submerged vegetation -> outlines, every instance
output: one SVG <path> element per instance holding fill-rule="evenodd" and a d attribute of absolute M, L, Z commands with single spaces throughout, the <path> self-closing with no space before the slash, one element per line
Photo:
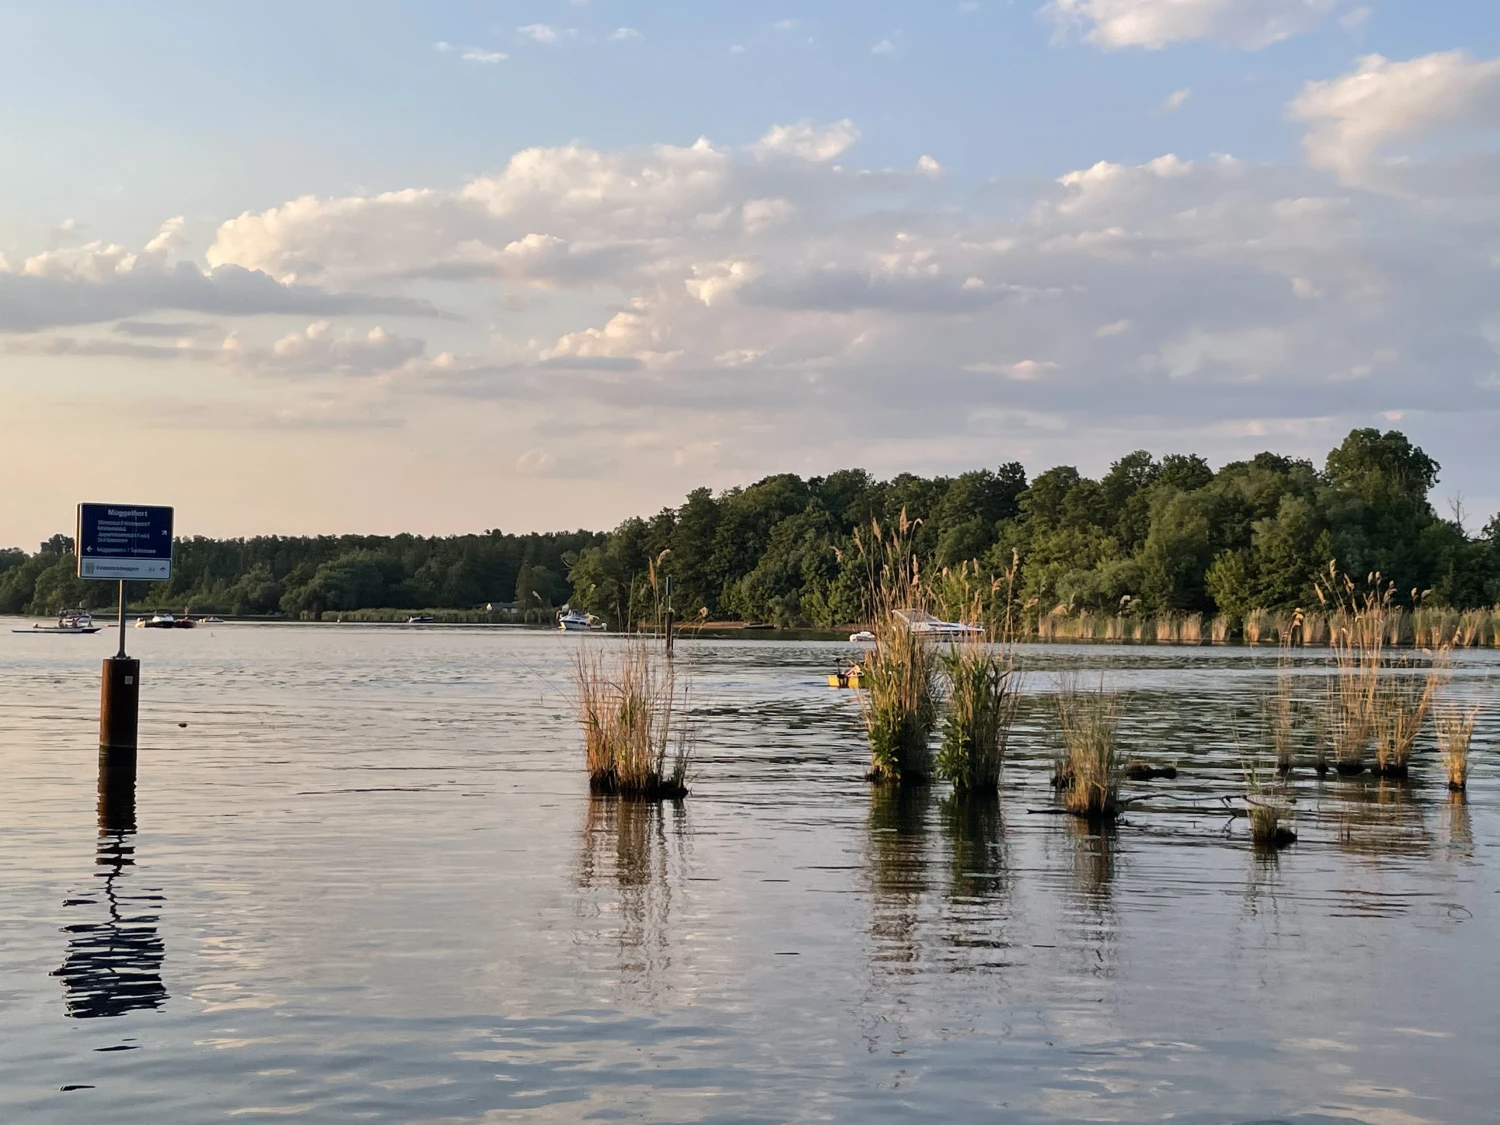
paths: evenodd
<path fill-rule="evenodd" d="M 687 725 L 687 692 L 679 692 L 676 674 L 663 654 L 645 642 L 632 642 L 623 649 L 606 652 L 584 648 L 575 657 L 577 697 L 591 791 L 643 799 L 680 798 L 687 794 L 686 776 L 693 739 Z"/>

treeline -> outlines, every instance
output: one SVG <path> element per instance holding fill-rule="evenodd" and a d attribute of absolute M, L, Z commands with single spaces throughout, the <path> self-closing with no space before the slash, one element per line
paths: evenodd
<path fill-rule="evenodd" d="M 855 541 L 875 520 L 888 527 L 904 513 L 914 522 L 914 548 L 931 575 L 966 565 L 985 582 L 1019 561 L 1014 598 L 1032 616 L 1087 613 L 1140 618 L 1198 612 L 1242 621 L 1253 613 L 1314 605 L 1314 584 L 1331 563 L 1360 579 L 1376 571 L 1395 586 L 1400 604 L 1469 608 L 1500 604 L 1500 516 L 1475 537 L 1435 511 L 1429 499 L 1440 466 L 1397 431 L 1354 430 L 1320 468 L 1268 452 L 1214 471 L 1201 456 L 1130 453 L 1096 481 L 1064 466 L 1029 479 L 1020 463 L 933 479 L 904 473 L 884 482 L 859 469 L 806 479 L 786 473 L 716 495 L 704 487 L 690 493 L 680 507 L 625 521 L 611 533 L 485 534 L 434 538 L 407 535 L 179 540 L 172 582 L 132 587 L 133 604 L 205 612 L 284 615 L 301 618 L 371 609 L 466 609 L 514 604 L 517 615 L 543 620 L 564 603 L 596 613 L 617 628 L 651 619 L 668 576 L 678 617 L 829 627 L 863 620 L 870 573 Z M 112 605 L 112 585 L 76 580 L 70 540 L 56 535 L 35 554 L 0 550 L 0 612 L 52 612 L 63 605 Z"/>
<path fill-rule="evenodd" d="M 1396 585 L 1400 602 L 1467 608 L 1500 603 L 1500 516 L 1473 539 L 1457 520 L 1439 517 L 1429 499 L 1440 465 L 1398 432 L 1352 431 L 1322 466 L 1267 453 L 1213 470 L 1201 456 L 1130 453 L 1096 481 L 1064 465 L 1029 480 L 1019 463 L 933 480 L 904 474 L 883 482 L 855 469 L 807 480 L 783 474 L 717 496 L 699 488 L 677 509 L 623 522 L 603 544 L 584 550 L 571 568 L 573 602 L 613 622 L 639 620 L 655 602 L 650 577 L 673 576 L 678 616 L 829 626 L 863 620 L 868 571 L 854 534 L 879 519 L 887 528 L 904 512 L 916 522 L 915 549 L 931 574 L 970 563 L 982 579 L 997 578 L 1019 559 L 1014 597 L 1033 619 L 1060 611 L 1148 617 L 1172 613 L 1204 613 L 1242 620 L 1251 612 L 1314 605 L 1316 581 L 1332 563 L 1363 580 L 1374 571 Z"/>
<path fill-rule="evenodd" d="M 517 616 L 541 619 L 568 599 L 568 560 L 604 541 L 605 536 L 585 531 L 518 535 L 489 530 L 483 534 L 446 537 L 378 536 L 262 537 L 222 540 L 199 537 L 180 539 L 175 543 L 173 577 L 168 583 L 130 583 L 126 594 L 132 606 L 242 615 L 276 615 L 317 620 L 321 615 L 374 608 L 472 608 L 490 605 L 513 607 Z M 115 584 L 77 579 L 72 539 L 57 534 L 31 556 L 17 550 L 0 551 L 0 613 L 50 613 L 64 607 L 96 608 L 115 604 Z"/>

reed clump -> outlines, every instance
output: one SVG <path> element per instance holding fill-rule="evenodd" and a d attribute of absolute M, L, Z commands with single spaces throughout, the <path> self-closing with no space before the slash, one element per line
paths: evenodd
<path fill-rule="evenodd" d="M 892 534 L 885 536 L 878 522 L 872 522 L 868 539 L 856 533 L 855 541 L 869 569 L 874 644 L 861 670 L 869 688 L 861 693 L 861 706 L 871 751 L 870 781 L 885 783 L 924 784 L 932 774 L 931 736 L 936 726 L 941 698 L 939 652 L 931 640 L 911 627 L 931 602 L 910 541 L 915 527 L 903 511 Z"/>
<path fill-rule="evenodd" d="M 1374 711 L 1372 719 L 1376 757 L 1375 773 L 1383 777 L 1399 778 L 1408 776 L 1411 751 L 1425 721 L 1446 668 L 1446 648 L 1435 655 L 1429 668 L 1412 672 L 1404 666 L 1380 677 L 1372 699 Z"/>
<path fill-rule="evenodd" d="M 1056 770 L 1057 783 L 1062 790 L 1064 807 L 1074 815 L 1091 819 L 1113 819 L 1119 811 L 1119 791 L 1122 763 L 1118 742 L 1120 707 L 1118 696 L 1101 686 L 1093 690 L 1082 689 L 1075 683 L 1064 683 L 1058 697 L 1058 714 L 1064 749 Z"/>
<path fill-rule="evenodd" d="M 686 777 L 693 740 L 686 720 L 687 692 L 679 692 L 675 674 L 665 656 L 645 642 L 635 642 L 609 656 L 600 651 L 581 650 L 575 658 L 578 701 L 591 791 L 647 800 L 678 799 L 687 795 Z"/>
<path fill-rule="evenodd" d="M 1339 575 L 1331 562 L 1328 574 L 1316 587 L 1320 603 L 1333 606 L 1328 618 L 1335 669 L 1326 686 L 1323 727 L 1336 771 L 1349 777 L 1365 771 L 1365 755 L 1376 732 L 1377 701 L 1384 647 L 1390 625 L 1393 588 L 1381 587 L 1379 574 L 1370 574 L 1363 594 L 1347 575 Z"/>
<path fill-rule="evenodd" d="M 1296 730 L 1292 670 L 1293 666 L 1292 647 L 1301 625 L 1302 614 L 1298 609 L 1280 631 L 1277 682 L 1277 690 L 1273 701 L 1269 703 L 1271 740 L 1275 752 L 1277 773 L 1284 777 L 1290 774 L 1295 765 L 1296 747 Z"/>
<path fill-rule="evenodd" d="M 1297 840 L 1296 832 L 1292 829 L 1293 809 L 1284 789 L 1276 791 L 1262 784 L 1253 763 L 1246 771 L 1247 790 L 1245 796 L 1252 843 L 1257 849 L 1272 850 L 1284 848 Z"/>
<path fill-rule="evenodd" d="M 1435 714 L 1436 739 L 1447 777 L 1448 790 L 1457 793 L 1465 792 L 1467 783 L 1469 750 L 1479 711 L 1477 707 L 1465 712 L 1452 705 L 1438 709 Z"/>
<path fill-rule="evenodd" d="M 937 773 L 959 790 L 977 793 L 993 791 L 997 788 L 1008 737 L 1019 703 L 1020 675 L 1010 655 L 996 650 L 981 638 L 957 640 L 942 658 L 948 679 L 948 706 L 943 725 L 943 737 L 937 760 Z"/>

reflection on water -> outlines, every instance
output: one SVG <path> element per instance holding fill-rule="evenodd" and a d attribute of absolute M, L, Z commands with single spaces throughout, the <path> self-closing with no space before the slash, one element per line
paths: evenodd
<path fill-rule="evenodd" d="M 1429 855 L 1432 841 L 1410 781 L 1381 779 L 1375 785 L 1358 778 L 1338 781 L 1333 788 L 1338 804 L 1337 840 L 1342 850 L 1359 856 L 1420 858 Z"/>
<path fill-rule="evenodd" d="M 61 929 L 68 937 L 64 964 L 52 973 L 62 981 L 66 1016 L 82 1019 L 118 1016 L 137 1010 L 158 1008 L 169 998 L 160 975 L 165 953 L 157 928 L 159 905 L 164 899 L 155 887 L 131 891 L 130 878 L 135 862 L 135 779 L 133 765 L 114 769 L 101 760 L 99 779 L 98 824 L 95 885 L 64 902 L 65 910 L 91 920 L 71 922 Z"/>
<path fill-rule="evenodd" d="M 920 945 L 917 938 L 923 896 L 927 893 L 927 833 L 933 794 L 926 786 L 873 786 L 868 825 L 867 867 L 872 893 L 871 931 L 875 944 L 872 960 L 905 972 L 920 959 Z"/>
<path fill-rule="evenodd" d="M 1008 888 L 1008 869 L 1005 853 L 1001 805 L 997 794 L 967 796 L 952 794 L 940 803 L 940 821 L 951 851 L 950 897 L 956 900 L 980 900 L 1001 897 Z"/>
<path fill-rule="evenodd" d="M 618 896 L 610 907 L 619 920 L 613 936 L 619 951 L 618 969 L 624 978 L 648 985 L 651 990 L 666 986 L 672 963 L 669 928 L 673 891 L 671 872 L 673 854 L 681 861 L 686 849 L 686 812 L 683 804 L 623 800 L 617 797 L 593 796 L 586 805 L 578 878 L 579 890 L 593 892 L 613 888 Z M 588 908 L 598 913 L 598 903 L 590 898 Z"/>
<path fill-rule="evenodd" d="M 1447 847 L 1450 857 L 1466 859 L 1472 859 L 1474 854 L 1474 844 L 1471 819 L 1467 798 L 1463 792 L 1451 792 L 1448 796 L 1446 812 L 1447 832 Z"/>

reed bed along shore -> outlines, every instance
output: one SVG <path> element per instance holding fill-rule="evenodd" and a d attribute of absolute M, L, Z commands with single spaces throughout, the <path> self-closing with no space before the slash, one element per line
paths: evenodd
<path fill-rule="evenodd" d="M 1274 612 L 1256 609 L 1239 619 L 1190 613 L 1142 615 L 1070 612 L 1060 607 L 1020 626 L 1023 639 L 1047 642 L 1149 643 L 1187 645 L 1241 643 L 1252 645 L 1290 645 L 1300 647 L 1332 647 L 1333 639 L 1348 623 L 1342 614 L 1298 609 Z M 1500 647 L 1500 608 L 1468 610 L 1423 607 L 1413 610 L 1389 606 L 1383 625 L 1386 648 L 1495 648 Z"/>
<path fill-rule="evenodd" d="M 647 641 L 633 641 L 620 650 L 582 649 L 575 657 L 576 690 L 591 792 L 640 799 L 679 799 L 687 795 L 686 779 L 693 739 L 687 716 L 687 691 L 680 690 L 676 674 L 664 653 Z"/>

